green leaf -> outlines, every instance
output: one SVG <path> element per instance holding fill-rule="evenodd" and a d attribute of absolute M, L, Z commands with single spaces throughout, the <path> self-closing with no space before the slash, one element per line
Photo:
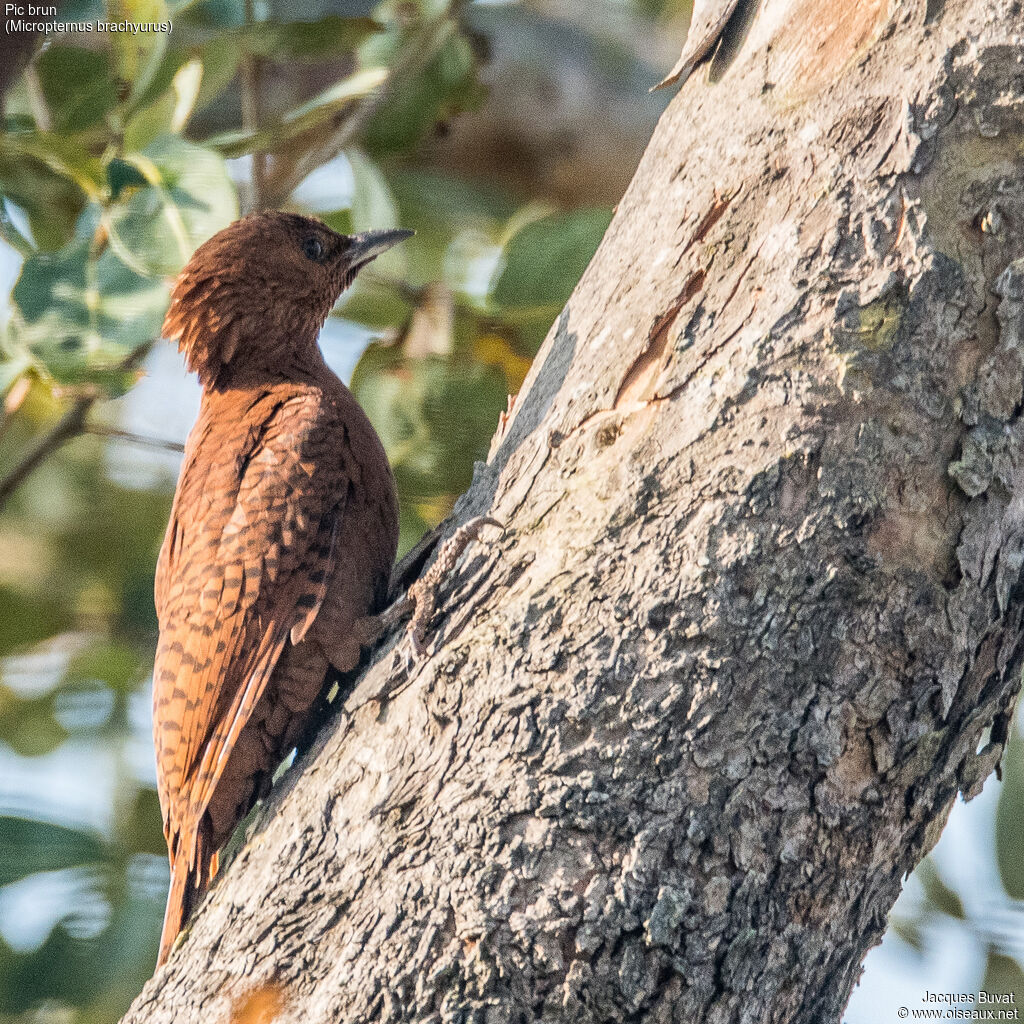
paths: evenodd
<path fill-rule="evenodd" d="M 103 180 L 103 167 L 101 162 L 92 156 L 75 140 L 46 132 L 26 132 L 22 133 L 10 133 L 0 136 L 0 161 L 24 158 L 37 161 L 53 172 L 73 182 L 90 198 L 99 199 Z"/>
<path fill-rule="evenodd" d="M 125 147 L 130 150 L 140 150 L 165 133 L 178 134 L 182 132 L 190 117 L 199 97 L 203 68 L 202 62 L 198 59 L 192 59 L 181 66 L 173 76 L 170 87 L 165 90 L 150 103 L 138 109 L 125 126 L 123 138 Z"/>
<path fill-rule="evenodd" d="M 73 297 L 84 291 L 86 284 L 86 263 L 90 242 L 82 238 L 67 249 L 55 254 L 41 253 L 26 260 L 12 294 L 26 321 L 30 323 L 37 321 L 54 310 L 77 307 L 79 300 Z"/>
<path fill-rule="evenodd" d="M 333 230 L 342 234 L 352 234 L 353 230 L 351 212 L 348 208 L 334 211 L 317 213 L 317 216 Z"/>
<path fill-rule="evenodd" d="M 225 90 L 234 78 L 247 54 L 280 64 L 322 60 L 350 52 L 369 35 L 379 30 L 379 26 L 369 18 L 344 18 L 332 15 L 313 22 L 265 22 L 214 35 L 197 45 L 175 50 L 169 60 L 179 66 L 189 60 L 198 60 L 202 67 L 202 77 L 195 103 L 195 109 L 203 109 Z M 257 149 L 270 150 L 333 113 L 340 107 L 379 84 L 386 72 L 376 68 L 372 77 L 349 76 L 280 119 L 254 130 L 228 130 L 206 141 L 230 156 L 236 156 Z M 212 5 L 206 2 L 202 10 L 207 13 Z"/>
<path fill-rule="evenodd" d="M 506 221 L 515 209 L 514 204 L 495 190 L 435 173 L 401 169 L 389 172 L 388 181 L 399 206 L 401 226 L 414 229 L 417 234 L 403 245 L 410 282 L 423 285 L 442 279 L 457 295 L 475 306 L 484 306 L 491 276 L 500 251 L 501 234 Z"/>
<path fill-rule="evenodd" d="M 323 60 L 344 54 L 353 50 L 369 36 L 381 30 L 382 26 L 370 18 L 329 15 L 315 21 L 265 22 L 247 26 L 233 33 L 244 53 L 264 58 L 278 64 Z"/>
<path fill-rule="evenodd" d="M 197 58 L 203 67 L 199 92 L 196 102 L 196 110 L 204 109 L 225 91 L 237 75 L 242 56 L 240 48 L 235 41 L 228 37 L 219 35 L 210 38 L 200 46 L 188 51 L 187 58 Z M 185 54 L 180 54 L 175 58 L 184 63 Z"/>
<path fill-rule="evenodd" d="M 351 214 L 353 229 L 356 233 L 368 230 L 400 226 L 398 208 L 386 178 L 374 162 L 357 149 L 350 149 L 345 154 L 352 171 L 354 183 L 351 204 Z"/>
<path fill-rule="evenodd" d="M 979 988 L 987 994 L 1011 994 L 1016 1005 L 1024 1001 L 1024 972 L 1015 959 L 997 951 L 989 945 L 984 976 Z"/>
<path fill-rule="evenodd" d="M 604 209 L 584 209 L 534 220 L 515 233 L 506 246 L 502 267 L 491 290 L 490 299 L 496 306 L 513 310 L 543 308 L 555 313 L 563 307 L 593 256 L 611 220 L 611 211 Z"/>
<path fill-rule="evenodd" d="M 131 88 L 129 103 L 139 100 L 144 94 L 161 64 L 169 43 L 171 22 L 166 3 L 162 0 L 107 0 L 107 21 L 132 25 L 158 25 L 162 28 L 143 31 L 121 31 L 108 33 L 115 59 L 116 72 Z"/>
<path fill-rule="evenodd" d="M 351 148 L 345 154 L 353 175 L 353 188 L 350 207 L 352 230 L 357 233 L 369 230 L 401 226 L 399 219 L 399 211 L 388 182 L 378 166 L 361 152 Z M 376 260 L 373 269 L 374 276 L 405 277 L 407 265 L 407 255 L 399 245 Z"/>
<path fill-rule="evenodd" d="M 144 278 L 127 267 L 109 249 L 94 255 L 90 238 L 79 239 L 57 254 L 41 253 L 26 260 L 12 296 L 24 319 L 19 339 L 57 381 L 64 384 L 99 383 L 116 392 L 130 383 L 117 369 L 128 354 L 157 337 L 167 300 L 167 286 L 163 281 Z"/>
<path fill-rule="evenodd" d="M 147 186 L 146 179 L 136 167 L 119 158 L 114 158 L 107 164 L 107 180 L 112 200 L 117 201 L 127 189 Z"/>
<path fill-rule="evenodd" d="M 471 45 L 465 37 L 455 34 L 455 24 L 449 20 L 435 31 L 451 31 L 451 38 L 445 40 L 438 53 L 419 74 L 402 76 L 394 82 L 392 91 L 374 114 L 366 130 L 364 146 L 376 158 L 408 151 L 432 132 L 438 123 L 449 120 L 462 111 L 477 108 L 486 94 L 477 81 L 477 60 Z M 397 57 L 387 51 L 396 45 L 392 35 L 371 38 L 361 51 L 363 59 L 393 64 Z"/>
<path fill-rule="evenodd" d="M 117 95 L 107 54 L 70 45 L 53 45 L 42 52 L 37 61 L 36 66 L 41 88 L 53 121 L 54 130 L 61 134 L 72 134 L 102 123 L 104 117 L 117 103 Z"/>
<path fill-rule="evenodd" d="M 12 219 L 1 195 L 0 197 L 0 238 L 21 256 L 25 257 L 31 254 L 35 248 L 31 242 L 19 229 Z"/>
<path fill-rule="evenodd" d="M 505 222 L 515 213 L 515 205 L 503 192 L 482 182 L 471 182 L 435 171 L 414 167 L 400 167 L 388 174 L 389 183 L 402 211 L 403 223 L 413 227 L 419 232 L 429 230 L 445 233 L 449 239 L 460 231 L 471 229 L 497 233 Z"/>
<path fill-rule="evenodd" d="M 1018 731 L 1014 730 L 1010 738 L 1003 757 L 1004 780 L 999 792 L 995 825 L 995 851 L 1002 883 L 1008 895 L 1014 899 L 1024 899 L 1024 815 L 1020 812 L 1024 804 L 1024 743 Z"/>
<path fill-rule="evenodd" d="M 170 131 L 176 103 L 175 97 L 171 89 L 162 93 L 151 102 L 141 107 L 129 118 L 124 127 L 123 137 L 126 148 L 130 150 L 141 150 L 161 135 Z"/>
<path fill-rule="evenodd" d="M 240 129 L 221 133 L 207 140 L 207 144 L 216 148 L 226 156 L 234 157 L 258 150 L 270 152 L 280 148 L 292 139 L 308 131 L 352 104 L 354 100 L 369 94 L 383 83 L 387 76 L 386 68 L 375 67 L 363 70 L 342 80 L 289 112 L 278 122 L 265 125 L 257 130 Z"/>
<path fill-rule="evenodd" d="M 507 398 L 505 376 L 497 369 L 454 357 L 405 358 L 399 346 L 370 345 L 353 372 L 351 387 L 380 435 L 395 472 L 402 502 L 412 501 L 426 508 L 443 509 L 471 483 L 473 462 L 485 458 L 499 412 L 504 409 Z M 441 517 L 427 516 L 435 522 Z"/>
<path fill-rule="evenodd" d="M 148 187 L 138 189 L 110 207 L 106 220 L 112 247 L 122 261 L 139 275 L 172 275 L 178 272 L 198 245 L 239 216 L 237 196 L 222 158 L 212 150 L 174 136 L 163 136 L 140 152 L 127 154 L 125 160 L 145 178 Z"/>
<path fill-rule="evenodd" d="M 412 304 L 400 294 L 398 290 L 381 282 L 371 273 L 365 271 L 356 278 L 353 285 L 345 294 L 337 314 L 344 318 L 371 327 L 381 329 L 397 329 L 407 322 L 413 310 Z"/>
<path fill-rule="evenodd" d="M 327 116 L 347 105 L 353 100 L 367 95 L 382 84 L 388 75 L 387 69 L 380 67 L 370 67 L 361 70 L 343 79 L 289 112 L 283 119 L 282 124 L 293 131 L 304 130 L 317 124 Z"/>
<path fill-rule="evenodd" d="M 17 154 L 5 153 L 0 144 L 0 192 L 4 199 L 16 205 L 27 216 L 31 230 L 32 242 L 23 237 L 4 211 L 2 229 L 3 237 L 24 256 L 29 254 L 37 247 L 48 250 L 60 249 L 73 236 L 77 220 L 87 199 L 80 189 L 64 175 L 57 174 L 35 160 Z"/>
<path fill-rule="evenodd" d="M 93 383 L 116 395 L 129 387 L 135 377 L 120 368 L 126 357 L 158 337 L 169 286 L 158 274 L 177 270 L 198 243 L 236 215 L 234 191 L 216 154 L 172 137 L 158 141 L 126 166 L 142 173 L 146 187 L 121 187 L 122 199 L 105 212 L 97 204 L 84 211 L 74 240 L 57 253 L 38 252 L 26 260 L 12 296 L 22 315 L 18 341 L 61 384 Z M 99 247 L 96 229 L 101 217 L 106 217 L 110 246 Z M 127 178 L 126 167 L 114 170 L 115 180 Z M 219 209 L 210 209 L 211 200 L 219 202 Z"/>
<path fill-rule="evenodd" d="M 957 920 L 966 920 L 966 915 L 963 904 L 959 896 L 942 878 L 932 858 L 926 858 L 917 869 L 916 874 L 923 887 L 931 908 Z"/>
<path fill-rule="evenodd" d="M 65 869 L 106 860 L 107 848 L 99 839 L 91 834 L 48 822 L 12 816 L 0 816 L 0 886 L 7 885 L 37 872 Z"/>

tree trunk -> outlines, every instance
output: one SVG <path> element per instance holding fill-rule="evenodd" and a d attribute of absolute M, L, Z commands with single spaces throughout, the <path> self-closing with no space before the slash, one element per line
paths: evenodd
<path fill-rule="evenodd" d="M 279 1008 L 275 1022 L 531 1021 L 838 1022 L 868 949 L 880 940 L 903 877 L 935 842 L 958 792 L 973 796 L 997 762 L 1021 675 L 1024 473 L 1024 10 L 1017 0 L 918 1 L 766 0 L 716 85 L 698 73 L 667 110 L 601 248 L 551 334 L 458 517 L 487 511 L 509 524 L 504 540 L 473 546 L 438 618 L 432 653 L 407 676 L 380 657 L 337 718 L 271 800 L 250 840 L 210 895 L 185 942 L 124 1018 L 131 1022 L 250 1020 L 260 998 Z"/>

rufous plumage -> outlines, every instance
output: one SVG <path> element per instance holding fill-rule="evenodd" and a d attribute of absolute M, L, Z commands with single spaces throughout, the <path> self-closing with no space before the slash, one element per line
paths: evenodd
<path fill-rule="evenodd" d="M 160 799 L 171 867 L 171 885 L 160 948 L 160 964 L 217 870 L 217 854 L 243 816 L 269 788 L 272 773 L 308 726 L 309 715 L 331 667 L 343 673 L 357 664 L 363 639 L 356 624 L 383 607 L 397 544 L 398 518 L 393 477 L 381 443 L 355 398 L 324 362 L 316 338 L 332 306 L 362 266 L 411 233 L 395 230 L 346 237 L 305 216 L 272 212 L 239 219 L 199 247 L 177 280 L 162 333 L 177 342 L 203 387 L 201 411 L 189 438 L 157 571 L 155 591 L 160 633 L 154 672 L 154 730 Z"/>

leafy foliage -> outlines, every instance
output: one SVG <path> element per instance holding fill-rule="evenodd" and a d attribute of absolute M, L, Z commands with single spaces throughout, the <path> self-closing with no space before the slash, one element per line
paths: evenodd
<path fill-rule="evenodd" d="M 478 75 L 483 46 L 462 16 L 470 0 L 405 0 L 312 11 L 280 1 L 263 21 L 247 20 L 243 0 L 82 0 L 61 13 L 81 20 L 173 21 L 174 33 L 52 39 L 7 96 L 0 145 L 0 237 L 23 257 L 0 329 L 1 479 L 79 396 L 88 396 L 102 421 L 116 415 L 113 401 L 131 389 L 158 334 L 172 279 L 198 244 L 260 200 L 317 213 L 340 232 L 395 225 L 416 228 L 417 236 L 364 273 L 334 315 L 366 340 L 351 385 L 384 439 L 400 488 L 403 548 L 443 517 L 468 484 L 499 418 L 608 225 L 608 209 L 559 210 L 542 197 L 520 197 L 425 166 L 416 155 L 439 128 L 486 99 Z M 66 819 L 41 774 L 38 804 L 0 803 L 0 1021 L 56 1018 L 85 1023 L 116 1020 L 153 968 L 166 883 L 163 838 L 152 774 L 146 711 L 155 628 L 151 577 L 169 501 L 169 477 L 153 490 L 123 486 L 111 480 L 105 443 L 82 437 L 42 464 L 0 516 L 0 771 L 27 772 L 70 756 L 114 782 L 110 815 L 102 822 Z M 294 185 L 316 168 L 331 185 L 314 197 Z M 254 162 L 264 164 L 263 197 L 254 195 Z"/>

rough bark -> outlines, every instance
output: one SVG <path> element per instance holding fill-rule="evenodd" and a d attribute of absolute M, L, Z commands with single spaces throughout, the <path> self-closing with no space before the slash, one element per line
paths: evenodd
<path fill-rule="evenodd" d="M 346 706 L 270 802 L 251 838 L 203 907 L 187 940 L 137 1001 L 127 1022 L 222 1021 L 254 991 L 280 1003 L 277 1022 L 524 1021 L 836 1022 L 906 875 L 936 840 L 958 791 L 972 796 L 995 765 L 1021 674 L 1024 420 L 1024 11 L 1012 0 L 837 4 L 829 0 L 767 0 L 720 83 L 693 79 L 667 110 L 600 250 L 552 332 L 505 429 L 460 507 L 460 517 L 488 510 L 510 526 L 501 543 L 473 547 L 437 625 L 434 652 L 405 679 L 390 679 L 391 657 L 378 659 Z"/>

